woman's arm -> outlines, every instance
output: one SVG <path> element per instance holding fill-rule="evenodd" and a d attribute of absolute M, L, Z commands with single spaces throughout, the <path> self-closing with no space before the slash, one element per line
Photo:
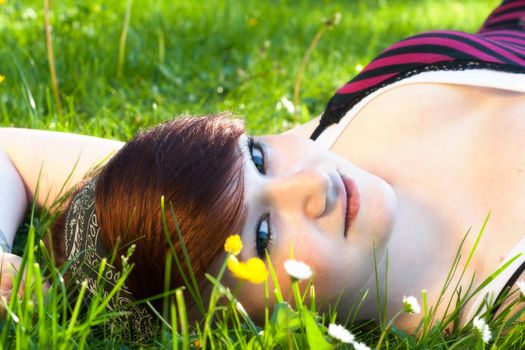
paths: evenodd
<path fill-rule="evenodd" d="M 80 181 L 94 167 L 106 161 L 123 146 L 123 142 L 67 133 L 11 128 L 0 128 L 0 150 L 4 151 L 25 185 L 27 200 L 32 202 L 38 183 L 39 187 L 38 198 L 34 198 L 40 206 L 51 205 L 60 194 L 62 187 L 66 190 Z M 3 173 L 3 167 L 0 167 L 0 174 Z M 5 191 L 1 187 L 0 194 Z M 0 216 L 2 211 L 0 206 Z"/>
<path fill-rule="evenodd" d="M 5 252 L 10 252 L 12 247 L 13 242 L 16 231 L 22 220 L 27 206 L 27 194 L 22 180 L 16 169 L 8 157 L 6 152 L 0 149 L 0 249 Z"/>
<path fill-rule="evenodd" d="M 10 253 L 16 231 L 23 219 L 28 203 L 34 199 L 41 205 L 52 204 L 59 194 L 61 189 L 67 190 L 83 178 L 83 176 L 95 166 L 105 161 L 122 146 L 122 142 L 108 140 L 92 137 L 63 133 L 22 129 L 6 128 L 0 128 L 0 295 L 9 299 L 13 285 L 14 276 L 19 269 L 22 258 Z M 38 198 L 34 198 L 38 182 L 39 188 Z M 19 296 L 23 291 L 23 286 L 19 291 Z M 44 288 L 49 284 L 45 283 Z"/>

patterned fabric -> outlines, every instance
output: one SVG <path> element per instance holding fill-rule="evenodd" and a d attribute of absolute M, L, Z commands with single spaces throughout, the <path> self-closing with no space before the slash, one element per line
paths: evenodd
<path fill-rule="evenodd" d="M 66 218 L 65 249 L 67 258 L 70 262 L 69 270 L 77 284 L 87 283 L 87 290 L 94 295 L 100 293 L 103 299 L 107 298 L 121 277 L 121 271 L 116 267 L 108 263 L 104 269 L 102 275 L 99 274 L 101 262 L 103 258 L 110 260 L 111 256 L 100 238 L 100 229 L 98 225 L 95 208 L 95 190 L 98 177 L 94 177 L 74 197 Z M 136 304 L 134 296 L 125 283 L 119 292 L 111 298 L 107 306 L 108 310 L 112 312 L 126 312 L 125 316 L 112 318 L 110 325 L 111 331 L 119 331 L 126 338 L 137 341 L 151 340 L 158 334 L 160 327 L 160 321 L 152 315 L 145 304 Z"/>
<path fill-rule="evenodd" d="M 450 70 L 485 69 L 525 74 L 525 0 L 507 0 L 502 3 L 488 18 L 478 34 L 472 34 L 456 31 L 437 30 L 416 35 L 401 41 L 391 46 L 374 59 L 364 70 L 338 90 L 336 94 L 331 98 L 321 119 L 320 124 L 310 137 L 315 140 L 326 127 L 339 121 L 348 111 L 366 96 L 382 87 L 411 76 L 424 72 Z"/>

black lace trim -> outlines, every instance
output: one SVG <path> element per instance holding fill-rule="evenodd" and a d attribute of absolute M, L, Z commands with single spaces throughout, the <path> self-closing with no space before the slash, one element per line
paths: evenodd
<path fill-rule="evenodd" d="M 329 102 L 320 120 L 320 124 L 312 134 L 311 139 L 315 140 L 328 126 L 339 122 L 342 117 L 352 108 L 364 98 L 374 92 L 386 86 L 399 81 L 416 75 L 421 73 L 435 71 L 459 71 L 475 69 L 483 69 L 502 72 L 517 73 L 525 74 L 525 67 L 506 64 L 501 64 L 484 62 L 470 61 L 456 61 L 452 62 L 446 62 L 422 66 L 408 71 L 401 72 L 394 77 L 390 78 L 379 84 L 356 94 L 335 94 Z"/>

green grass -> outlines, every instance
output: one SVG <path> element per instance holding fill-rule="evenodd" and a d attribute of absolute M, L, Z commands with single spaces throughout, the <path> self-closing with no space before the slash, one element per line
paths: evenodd
<path fill-rule="evenodd" d="M 446 28 L 475 31 L 498 1 L 424 1 L 218 1 L 134 1 L 132 11 L 121 78 L 117 76 L 119 46 L 127 0 L 95 1 L 72 0 L 54 1 L 51 16 L 54 52 L 63 114 L 58 115 L 52 92 L 43 27 L 43 1 L 7 1 L 0 10 L 0 74 L 7 77 L 1 87 L 0 110 L 0 124 L 72 131 L 127 140 L 138 128 L 184 113 L 199 114 L 230 110 L 245 119 L 248 130 L 254 133 L 279 132 L 319 114 L 335 89 L 353 76 L 358 65 L 364 65 L 375 55 L 394 41 L 415 33 L 431 29 Z M 340 24 L 324 35 L 311 57 L 306 70 L 301 95 L 302 114 L 296 118 L 274 108 L 283 95 L 291 99 L 297 72 L 304 53 L 325 18 L 333 16 L 337 11 L 343 16 Z"/>
<path fill-rule="evenodd" d="M 44 14 L 42 1 L 8 1 L 0 6 L 0 74 L 6 77 L 0 85 L 0 125 L 68 131 L 124 140 L 132 136 L 138 129 L 180 114 L 202 114 L 230 110 L 244 119 L 249 132 L 256 134 L 280 132 L 320 114 L 331 94 L 379 52 L 395 41 L 407 36 L 430 29 L 452 29 L 475 31 L 498 1 L 431 1 L 427 0 L 413 1 L 219 1 L 133 1 L 124 50 L 121 39 L 128 0 L 102 1 L 63 0 L 53 2 L 51 16 L 53 45 L 61 106 L 61 111 L 54 98 L 43 26 Z M 291 309 L 285 303 L 279 304 L 262 329 L 253 325 L 233 302 L 210 309 L 212 316 L 195 325 L 185 326 L 182 308 L 177 308 L 177 320 L 152 347 L 162 348 L 194 347 L 197 339 L 208 348 L 300 348 L 345 347 L 328 336 L 326 326 L 335 319 L 333 313 L 321 314 L 310 304 Z M 14 297 L 0 334 L 2 348 L 83 348 L 95 349 L 135 347 L 122 342 L 118 334 L 108 334 L 102 325 L 113 315 L 96 307 L 103 301 L 100 297 L 85 303 L 85 311 L 73 322 L 76 302 L 50 263 L 46 266 L 54 287 L 45 295 L 37 290 L 33 300 L 27 295 L 20 302 Z M 387 327 L 389 322 L 347 325 L 359 339 L 372 347 L 381 340 L 381 346 L 388 349 L 485 348 L 470 326 L 449 332 L 443 331 L 448 324 L 438 321 L 434 327 L 422 325 L 422 334 L 408 334 L 394 327 Z M 341 23 L 325 33 L 311 55 L 304 73 L 299 103 L 301 113 L 293 115 L 275 106 L 282 97 L 292 100 L 298 71 L 305 52 L 326 19 L 338 12 L 342 15 Z M 38 244 L 33 250 L 32 244 L 47 232 L 52 219 L 43 211 L 26 223 L 28 235 L 25 258 L 32 274 L 41 270 L 33 265 L 36 260 L 48 260 Z M 525 343 L 523 324 L 510 325 L 501 318 L 491 322 L 494 340 L 489 345 L 496 349 L 521 349 Z M 217 283 L 217 294 L 228 293 Z"/>

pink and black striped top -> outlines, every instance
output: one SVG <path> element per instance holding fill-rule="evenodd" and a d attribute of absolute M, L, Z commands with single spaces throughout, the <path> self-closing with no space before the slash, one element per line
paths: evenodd
<path fill-rule="evenodd" d="M 492 12 L 478 33 L 472 34 L 457 31 L 439 30 L 427 32 L 410 37 L 395 44 L 386 49 L 378 56 L 361 72 L 337 91 L 335 95 L 331 98 L 323 114 L 319 125 L 312 135 L 311 139 L 316 139 L 326 127 L 339 121 L 348 111 L 366 96 L 382 87 L 403 79 L 423 72 L 451 70 L 484 69 L 525 74 L 525 0 L 506 0 Z"/>

